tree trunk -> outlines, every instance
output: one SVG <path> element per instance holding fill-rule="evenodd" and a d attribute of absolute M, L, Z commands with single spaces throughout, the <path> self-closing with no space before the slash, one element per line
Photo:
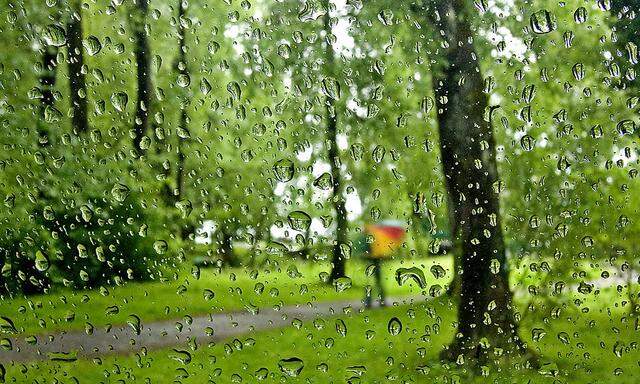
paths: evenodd
<path fill-rule="evenodd" d="M 55 103 L 54 94 L 54 88 L 56 79 L 57 59 L 58 49 L 53 46 L 45 46 L 43 52 L 42 71 L 39 79 L 42 95 L 41 101 L 40 118 L 41 119 L 38 125 L 39 145 L 44 147 L 49 145 L 48 131 L 44 119 L 45 112 L 47 108 L 53 108 Z"/>
<path fill-rule="evenodd" d="M 80 0 L 71 0 L 71 15 L 67 27 L 68 67 L 70 86 L 70 103 L 72 111 L 72 127 L 75 132 L 80 133 L 88 132 L 87 100 L 87 96 L 85 80 L 85 75 L 82 70 L 83 64 L 83 52 L 82 41 L 83 37 L 82 26 L 82 13 Z"/>
<path fill-rule="evenodd" d="M 326 131 L 326 140 L 328 147 L 328 158 L 331 168 L 332 182 L 332 199 L 334 208 L 336 224 L 336 230 L 332 254 L 332 270 L 330 276 L 330 281 L 346 276 L 345 260 L 342 253 L 341 246 L 347 243 L 347 222 L 345 202 L 342 196 L 342 183 L 340 169 L 341 163 L 337 139 L 337 120 L 336 101 L 334 98 L 327 96 L 325 102 L 326 119 L 327 124 Z M 326 34 L 325 67 L 327 73 L 332 73 L 334 65 L 334 54 L 331 42 L 332 33 L 330 15 L 329 16 L 330 0 L 325 0 L 324 5 L 326 12 L 323 18 L 323 27 Z"/>
<path fill-rule="evenodd" d="M 235 256 L 233 250 L 233 238 L 228 229 L 223 226 L 219 231 L 218 241 L 219 246 L 218 253 L 221 257 L 223 264 L 230 267 L 235 267 L 239 265 L 238 260 Z"/>
<path fill-rule="evenodd" d="M 148 0 L 136 0 L 137 11 L 135 14 L 134 29 L 135 49 L 134 47 L 137 70 L 137 99 L 136 110 L 133 128 L 135 133 L 134 142 L 134 147 L 140 156 L 144 151 L 140 145 L 144 136 L 149 129 L 149 110 L 151 102 L 152 85 L 151 81 L 150 64 L 150 48 L 145 29 L 146 20 L 148 11 Z"/>
<path fill-rule="evenodd" d="M 508 280 L 508 269 L 500 217 L 499 196 L 494 190 L 494 185 L 498 180 L 495 152 L 495 141 L 490 123 L 483 118 L 488 106 L 488 97 L 483 91 L 483 81 L 473 43 L 474 35 L 470 25 L 464 0 L 434 0 L 429 3 L 433 8 L 427 11 L 445 40 L 444 66 L 434 74 L 433 84 L 436 100 L 442 162 L 449 198 L 452 203 L 454 224 L 460 237 L 461 251 L 460 265 L 462 272 L 458 310 L 458 329 L 456 338 L 442 354 L 445 359 L 457 361 L 470 359 L 476 362 L 495 358 L 495 348 L 502 348 L 506 354 L 526 353 L 527 349 L 518 336 L 518 326 Z"/>
<path fill-rule="evenodd" d="M 186 11 L 185 7 L 187 3 L 183 0 L 178 0 L 178 23 L 179 47 L 178 60 L 176 64 L 176 67 L 180 75 L 188 76 L 188 71 L 186 63 L 185 29 L 182 23 L 182 19 L 184 18 Z M 179 201 L 182 198 L 184 185 L 184 169 L 185 157 L 182 146 L 184 139 L 178 136 L 177 152 L 176 179 L 177 200 Z M 178 127 L 183 130 L 188 131 L 188 115 L 186 110 L 187 98 L 183 96 L 183 100 L 180 101 L 180 114 Z"/>
<path fill-rule="evenodd" d="M 187 68 L 187 62 L 186 53 L 187 49 L 185 40 L 186 38 L 185 34 L 186 32 L 182 20 L 185 16 L 187 3 L 186 0 L 178 0 L 178 60 L 176 64 L 176 68 L 181 76 L 189 76 L 189 71 Z M 178 131 L 178 136 L 176 168 L 176 201 L 182 200 L 184 192 L 184 177 L 185 157 L 183 149 L 184 141 L 187 139 L 181 138 L 182 134 Z M 187 110 L 188 99 L 187 94 L 188 92 L 185 87 L 181 93 L 180 101 L 180 119 L 178 123 L 178 130 L 188 131 L 189 117 Z M 188 234 L 188 225 L 182 228 L 181 235 L 184 239 Z"/>

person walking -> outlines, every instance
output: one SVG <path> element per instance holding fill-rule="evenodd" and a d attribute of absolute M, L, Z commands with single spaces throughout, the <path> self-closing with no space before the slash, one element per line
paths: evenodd
<path fill-rule="evenodd" d="M 373 275 L 375 280 L 375 288 L 377 292 L 377 297 L 381 307 L 386 306 L 386 300 L 382 276 L 383 260 L 392 257 L 396 250 L 401 244 L 405 234 L 405 230 L 399 223 L 388 221 L 377 224 L 365 225 L 365 233 L 367 236 L 364 255 L 369 264 L 366 271 L 367 276 Z M 364 303 L 366 308 L 371 308 L 373 303 L 373 286 L 367 285 L 365 289 L 365 296 Z"/>

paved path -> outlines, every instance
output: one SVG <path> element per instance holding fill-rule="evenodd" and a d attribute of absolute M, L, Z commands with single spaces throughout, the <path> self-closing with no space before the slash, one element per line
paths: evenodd
<path fill-rule="evenodd" d="M 256 315 L 248 312 L 221 313 L 195 317 L 189 326 L 182 320 L 165 320 L 142 325 L 138 335 L 130 325 L 114 326 L 109 332 L 104 328 L 96 328 L 91 336 L 82 331 L 71 331 L 49 336 L 41 334 L 35 344 L 28 343 L 24 337 L 12 337 L 13 350 L 9 351 L 0 351 L 0 363 L 21 362 L 51 359 L 73 359 L 73 355 L 82 358 L 118 353 L 135 353 L 143 348 L 154 349 L 179 345 L 195 338 L 200 343 L 223 340 L 231 337 L 250 334 L 254 331 L 284 327 L 290 325 L 295 318 L 304 321 L 320 317 L 343 313 L 348 310 L 355 312 L 363 310 L 363 303 L 356 299 L 348 301 L 328 302 L 283 307 L 278 310 L 271 308 L 261 309 Z M 420 296 L 387 299 L 388 302 L 407 303 L 425 300 Z M 213 335 L 207 336 L 206 330 L 210 327 L 214 330 Z M 180 323 L 184 326 L 179 330 L 176 323 Z"/>

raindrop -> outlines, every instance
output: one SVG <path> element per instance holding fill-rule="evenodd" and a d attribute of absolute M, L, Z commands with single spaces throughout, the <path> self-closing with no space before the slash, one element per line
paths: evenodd
<path fill-rule="evenodd" d="M 275 176 L 278 181 L 282 182 L 286 182 L 290 181 L 293 177 L 295 172 L 294 171 L 294 165 L 292 161 L 288 159 L 281 159 L 276 162 L 273 167 L 273 171 Z"/>
<path fill-rule="evenodd" d="M 341 94 L 341 90 L 340 83 L 336 79 L 329 77 L 322 79 L 322 91 L 325 96 L 334 100 L 340 99 Z"/>
<path fill-rule="evenodd" d="M 352 280 L 348 277 L 341 277 L 336 279 L 333 282 L 334 287 L 336 292 L 342 292 L 352 287 Z"/>
<path fill-rule="evenodd" d="M 638 54 L 638 48 L 636 44 L 630 41 L 625 44 L 625 47 L 627 52 L 628 58 L 631 64 L 637 64 L 638 62 L 639 55 Z"/>
<path fill-rule="evenodd" d="M 125 185 L 120 183 L 116 183 L 111 190 L 111 194 L 115 200 L 121 203 L 129 196 L 130 189 L 129 191 L 129 187 Z"/>
<path fill-rule="evenodd" d="M 571 165 L 566 157 L 567 156 L 562 155 L 558 161 L 557 164 L 557 168 L 559 171 L 563 171 L 567 170 L 570 166 Z"/>
<path fill-rule="evenodd" d="M 545 34 L 555 30 L 557 26 L 555 18 L 549 11 L 545 10 L 541 10 L 534 13 L 530 16 L 530 24 L 533 31 L 537 34 Z"/>
<path fill-rule="evenodd" d="M 124 201 L 130 193 L 130 189 L 125 185 L 120 183 L 116 183 L 113 187 L 111 191 L 111 193 L 115 200 L 119 202 L 124 202 Z"/>
<path fill-rule="evenodd" d="M 536 141 L 533 137 L 529 135 L 526 135 L 521 138 L 520 142 L 521 148 L 525 151 L 529 152 L 530 151 L 535 147 L 535 143 Z"/>
<path fill-rule="evenodd" d="M 193 209 L 193 207 L 191 201 L 186 199 L 184 199 L 175 203 L 175 207 L 179 210 L 183 219 L 187 218 L 191 213 Z"/>
<path fill-rule="evenodd" d="M 408 268 L 399 268 L 396 270 L 395 277 L 398 285 L 402 286 L 405 282 L 409 281 L 413 281 L 423 290 L 426 286 L 426 280 L 425 276 L 423 272 L 420 268 L 416 267 L 412 267 Z"/>
<path fill-rule="evenodd" d="M 442 278 L 446 276 L 446 270 L 441 266 L 437 264 L 433 264 L 435 265 L 431 266 L 430 271 L 436 279 Z"/>
<path fill-rule="evenodd" d="M 378 13 L 378 18 L 383 25 L 388 26 L 393 25 L 394 14 L 393 13 L 390 9 L 384 9 Z"/>
<path fill-rule="evenodd" d="M 421 100 L 420 108 L 423 114 L 428 115 L 429 113 L 432 109 L 434 105 L 434 100 L 430 97 L 423 97 L 422 102 Z"/>
<path fill-rule="evenodd" d="M 5 334 L 10 333 L 18 333 L 18 331 L 15 326 L 12 320 L 9 318 L 5 316 L 0 316 L 0 332 Z"/>
<path fill-rule="evenodd" d="M 155 252 L 161 255 L 166 253 L 168 249 L 168 245 L 166 241 L 164 240 L 157 240 L 153 242 L 153 247 L 155 251 Z"/>
<path fill-rule="evenodd" d="M 85 222 L 89 222 L 93 216 L 93 212 L 89 206 L 85 204 L 80 207 L 81 214 L 82 218 Z"/>
<path fill-rule="evenodd" d="M 179 362 L 185 365 L 189 364 L 191 362 L 192 358 L 191 353 L 187 352 L 189 351 L 183 350 L 173 349 L 173 353 L 169 355 L 170 358 Z"/>
<path fill-rule="evenodd" d="M 337 319 L 335 322 L 335 326 L 336 332 L 340 335 L 344 337 L 346 337 L 347 333 L 347 327 L 345 323 L 342 319 Z"/>
<path fill-rule="evenodd" d="M 635 131 L 635 122 L 632 120 L 622 120 L 616 125 L 616 129 L 618 133 L 622 136 L 623 135 L 630 135 L 634 133 Z"/>
<path fill-rule="evenodd" d="M 304 367 L 304 362 L 300 359 L 296 357 L 281 359 L 278 363 L 280 370 L 286 375 L 290 377 L 296 377 L 300 374 Z"/>
<path fill-rule="evenodd" d="M 43 38 L 47 44 L 58 47 L 65 46 L 66 42 L 65 30 L 61 27 L 55 24 L 51 24 L 46 27 Z"/>
<path fill-rule="evenodd" d="M 99 39 L 95 36 L 92 35 L 88 37 L 83 41 L 83 45 L 89 56 L 93 56 L 97 54 L 101 51 L 102 47 L 102 45 Z"/>
<path fill-rule="evenodd" d="M 311 218 L 306 212 L 300 211 L 292 211 L 288 216 L 288 220 L 291 227 L 292 228 L 299 231 L 304 232 L 308 229 L 311 223 Z"/>
<path fill-rule="evenodd" d="M 181 87 L 182 88 L 188 87 L 190 85 L 191 81 L 190 75 L 186 73 L 182 73 L 178 75 L 176 81 L 177 85 Z"/>
<path fill-rule="evenodd" d="M 132 328 L 136 335 L 140 335 L 141 331 L 141 322 L 140 318 L 136 315 L 134 314 L 130 314 L 132 315 L 129 315 L 126 321 L 128 325 Z"/>
<path fill-rule="evenodd" d="M 290 57 L 291 53 L 291 48 L 289 44 L 283 44 L 280 44 L 277 49 L 277 54 L 282 57 L 282 58 L 287 59 Z"/>
<path fill-rule="evenodd" d="M 322 190 L 327 190 L 331 189 L 333 184 L 332 177 L 329 173 L 326 172 L 324 173 L 314 180 L 313 185 L 314 186 Z"/>
<path fill-rule="evenodd" d="M 206 78 L 202 78 L 200 84 L 200 90 L 204 95 L 208 95 L 211 92 L 212 88 L 211 84 L 209 82 Z"/>
<path fill-rule="evenodd" d="M 541 340 L 547 333 L 544 329 L 540 328 L 533 328 L 531 332 L 532 334 L 532 340 L 537 342 Z"/>
<path fill-rule="evenodd" d="M 240 99 L 241 95 L 241 90 L 240 85 L 236 82 L 234 81 L 227 84 L 227 90 L 231 96 L 232 101 L 236 101 Z"/>
<path fill-rule="evenodd" d="M 48 270 L 50 266 L 49 258 L 41 251 L 37 249 L 35 256 L 35 269 L 41 272 L 44 272 Z"/>
<path fill-rule="evenodd" d="M 116 92 L 111 95 L 111 99 L 110 99 L 113 106 L 117 111 L 122 112 L 125 110 L 128 103 L 128 94 L 125 92 Z"/>
<path fill-rule="evenodd" d="M 381 145 L 377 145 L 374 149 L 372 153 L 372 158 L 376 163 L 380 163 L 384 158 L 385 157 L 386 149 Z"/>
<path fill-rule="evenodd" d="M 389 334 L 393 335 L 391 336 L 396 336 L 400 334 L 402 330 L 403 327 L 401 321 L 396 317 L 394 317 L 389 320 L 387 329 L 388 329 Z"/>
<path fill-rule="evenodd" d="M 578 25 L 587 21 L 587 11 L 585 7 L 578 7 L 574 13 L 574 20 Z"/>
<path fill-rule="evenodd" d="M 58 122 L 62 119 L 63 115 L 59 110 L 52 106 L 47 106 L 45 107 L 44 114 L 44 118 L 45 122 L 50 123 L 54 123 Z"/>
<path fill-rule="evenodd" d="M 51 361 L 66 362 L 72 362 L 77 360 L 78 359 L 77 354 L 76 352 L 52 352 L 48 354 L 48 356 Z"/>
<path fill-rule="evenodd" d="M 574 78 L 578 81 L 582 81 L 580 80 L 584 79 L 585 73 L 584 65 L 581 63 L 577 63 L 572 67 L 572 71 Z"/>

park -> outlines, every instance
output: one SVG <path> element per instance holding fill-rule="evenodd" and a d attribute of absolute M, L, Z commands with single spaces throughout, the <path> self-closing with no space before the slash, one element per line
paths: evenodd
<path fill-rule="evenodd" d="M 639 1 L 457 0 L 0 0 L 0 202 L 0 383 L 463 383 L 634 384 L 640 382 L 640 180 L 640 98 L 638 94 Z"/>

